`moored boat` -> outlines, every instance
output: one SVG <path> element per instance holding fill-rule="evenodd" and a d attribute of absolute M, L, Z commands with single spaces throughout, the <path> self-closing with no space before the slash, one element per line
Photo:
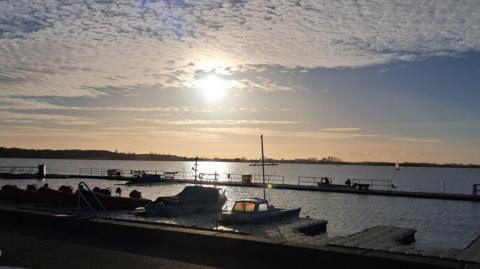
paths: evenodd
<path fill-rule="evenodd" d="M 73 192 L 72 188 L 68 186 L 61 186 L 58 190 L 52 189 L 47 186 L 44 186 L 39 188 L 37 192 L 38 200 L 40 201 L 49 203 L 61 206 L 74 206 L 77 202 L 77 194 Z"/>
<path fill-rule="evenodd" d="M 257 198 L 244 199 L 236 201 L 231 211 L 222 213 L 218 221 L 222 224 L 241 224 L 258 223 L 270 221 L 282 220 L 288 218 L 298 218 L 301 208 L 287 209 L 276 208 L 267 202 L 265 190 L 266 185 L 265 178 L 265 166 L 276 166 L 277 164 L 272 163 L 266 164 L 265 160 L 263 142 L 263 135 L 261 135 L 261 156 L 260 163 L 251 164 L 250 166 L 260 166 L 262 170 L 263 199 Z"/>
<path fill-rule="evenodd" d="M 298 218 L 301 208 L 290 209 L 286 209 L 276 208 L 269 205 L 267 200 L 258 198 L 252 198 L 248 199 L 244 199 L 236 201 L 231 211 L 222 213 L 218 223 L 229 225 L 227 224 L 242 224 L 261 223 L 270 221 L 281 220 L 289 218 Z"/>
<path fill-rule="evenodd" d="M 20 203 L 36 202 L 40 201 L 38 199 L 37 190 L 35 186 L 36 185 L 28 185 L 26 189 L 21 189 L 19 188 L 15 185 L 4 185 L 1 190 L 0 194 L 0 198 L 3 200 L 12 201 Z"/>
<path fill-rule="evenodd" d="M 58 190 L 50 189 L 47 184 L 37 190 L 34 185 L 30 185 L 25 189 L 21 189 L 14 185 L 7 185 L 3 186 L 0 192 L 0 199 L 20 203 L 24 203 L 28 202 L 35 203 L 47 203 L 59 206 L 73 206 L 78 204 L 78 191 L 74 193 L 72 188 L 67 186 L 61 186 Z M 153 201 L 142 198 L 138 191 L 131 197 L 127 197 L 113 196 L 95 192 L 93 193 L 82 190 L 83 195 L 92 206 L 97 207 L 101 207 L 93 196 L 94 194 L 106 209 L 114 210 L 117 209 L 133 209 L 145 206 Z"/>
<path fill-rule="evenodd" d="M 186 186 L 181 192 L 174 196 L 162 197 L 157 198 L 154 202 L 146 206 L 144 212 L 146 216 L 151 216 L 168 217 L 216 211 L 220 211 L 227 200 L 226 197 L 222 191 L 216 188 L 199 186 Z"/>
<path fill-rule="evenodd" d="M 83 196 L 89 201 L 91 205 L 95 207 L 99 207 L 98 203 L 95 198 L 96 197 L 107 210 L 133 209 L 140 207 L 143 207 L 152 202 L 150 199 L 146 199 L 141 197 L 141 195 L 135 197 L 131 197 L 113 196 L 109 194 L 110 192 L 104 191 L 107 189 L 94 188 L 92 193 L 82 189 Z"/>
<path fill-rule="evenodd" d="M 106 209 L 133 209 L 145 206 L 153 201 L 143 198 L 132 198 L 128 197 L 110 196 L 105 195 L 101 194 L 96 194 L 101 203 L 103 204 Z"/>

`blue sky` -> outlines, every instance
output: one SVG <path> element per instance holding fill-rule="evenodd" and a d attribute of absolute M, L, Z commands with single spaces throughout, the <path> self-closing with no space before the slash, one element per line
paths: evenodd
<path fill-rule="evenodd" d="M 258 136 L 263 132 L 268 142 L 270 156 L 280 158 L 323 157 L 331 155 L 347 160 L 456 162 L 478 163 L 480 159 L 480 97 L 480 1 L 323 1 L 319 3 L 308 1 L 53 1 L 0 1 L 0 146 L 36 148 L 71 148 L 170 153 L 190 156 L 253 157 L 258 154 Z"/>

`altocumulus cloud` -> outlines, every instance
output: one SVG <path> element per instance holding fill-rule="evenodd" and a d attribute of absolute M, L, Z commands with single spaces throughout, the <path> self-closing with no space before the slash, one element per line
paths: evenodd
<path fill-rule="evenodd" d="M 158 85 L 158 87 L 181 88 L 189 87 L 192 77 L 206 59 L 222 59 L 231 72 L 262 65 L 304 69 L 321 67 L 330 68 L 357 67 L 394 61 L 408 61 L 436 55 L 452 55 L 480 49 L 480 0 L 408 1 L 312 1 L 123 1 L 50 1 L 8 0 L 0 2 L 0 96 L 96 96 L 102 94 L 96 88 L 105 86 L 130 87 L 136 85 Z"/>

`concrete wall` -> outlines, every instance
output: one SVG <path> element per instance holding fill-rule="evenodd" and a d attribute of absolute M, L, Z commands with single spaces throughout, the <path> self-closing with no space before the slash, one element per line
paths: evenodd
<path fill-rule="evenodd" d="M 351 268 L 355 267 L 364 268 L 465 268 L 480 268 L 476 265 L 462 263 L 458 261 L 438 259 L 374 251 L 359 250 L 325 246 L 319 247 L 289 243 L 244 235 L 214 231 L 175 227 L 165 227 L 156 225 L 114 221 L 85 219 L 81 220 L 65 216 L 56 216 L 44 213 L 34 213 L 26 211 L 0 209 L 1 226 L 15 225 L 17 227 L 21 226 L 33 233 L 40 231 L 58 239 L 78 242 L 92 246 L 157 257 L 162 257 L 192 263 L 231 268 L 243 268 L 247 267 L 260 268 Z"/>

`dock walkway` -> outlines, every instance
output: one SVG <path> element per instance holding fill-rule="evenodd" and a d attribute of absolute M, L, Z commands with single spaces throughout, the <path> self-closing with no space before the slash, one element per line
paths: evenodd
<path fill-rule="evenodd" d="M 304 191 L 329 192 L 365 195 L 377 195 L 395 197 L 422 198 L 427 199 L 454 200 L 480 202 L 480 195 L 469 194 L 451 193 L 416 192 L 410 191 L 383 190 L 371 189 L 360 189 L 346 186 L 346 185 L 329 184 L 313 185 L 307 185 L 280 183 L 267 183 L 267 187 L 275 189 L 280 189 Z M 128 183 L 133 177 L 119 177 L 80 175 L 71 175 L 47 174 L 44 178 L 59 179 L 69 178 L 92 179 L 100 179 L 120 181 L 124 182 L 128 181 L 124 184 L 133 185 L 140 185 L 169 184 L 173 183 L 194 184 L 225 186 L 242 187 L 261 188 L 265 187 L 262 183 L 258 182 L 245 183 L 241 181 L 228 180 L 230 181 L 197 180 L 182 178 L 174 178 L 167 181 L 152 183 Z"/>

